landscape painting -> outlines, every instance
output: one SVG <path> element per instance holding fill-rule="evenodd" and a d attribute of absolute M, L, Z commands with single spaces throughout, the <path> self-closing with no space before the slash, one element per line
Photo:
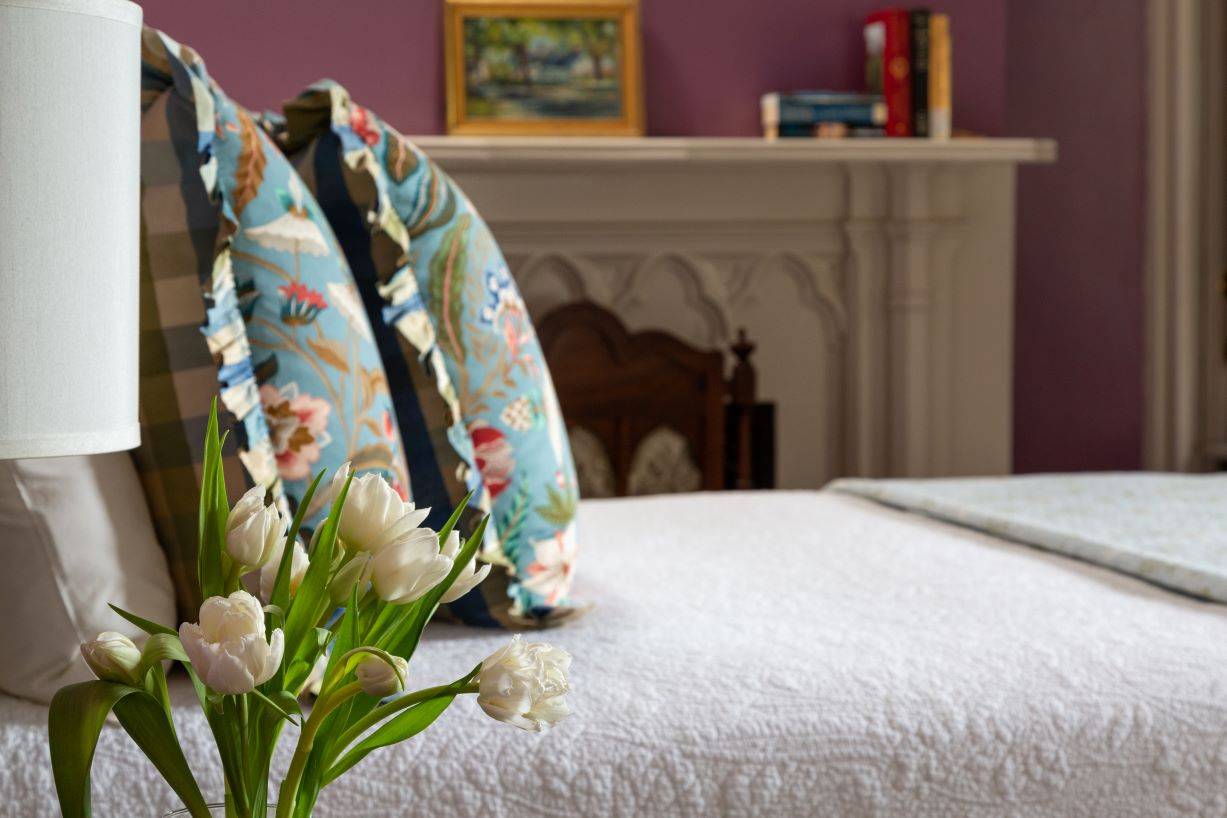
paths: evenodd
<path fill-rule="evenodd" d="M 477 17 L 465 19 L 465 45 L 466 109 L 470 117 L 513 119 L 619 117 L 622 107 L 619 22 L 611 19 L 550 19 Z"/>
<path fill-rule="evenodd" d="M 488 3 L 469 9 L 452 21 L 454 41 L 449 40 L 449 105 L 449 122 L 454 132 L 514 133 L 582 130 L 587 133 L 624 132 L 641 127 L 637 121 L 638 88 L 637 19 L 627 12 L 638 12 L 634 3 L 611 4 L 607 13 L 597 13 L 577 1 L 574 14 L 556 4 L 540 15 L 522 7 L 514 13 L 491 13 Z"/>

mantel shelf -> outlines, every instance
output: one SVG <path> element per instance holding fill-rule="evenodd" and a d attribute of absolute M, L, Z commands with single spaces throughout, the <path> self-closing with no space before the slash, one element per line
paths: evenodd
<path fill-rule="evenodd" d="M 414 141 L 434 159 L 452 171 L 468 168 L 572 164 L 591 166 L 643 163 L 676 164 L 809 163 L 1051 163 L 1057 159 L 1057 143 L 1050 139 L 1008 138 L 957 138 L 946 141 L 895 138 L 873 139 L 790 139 L 775 141 L 753 138 L 683 138 L 663 137 L 627 138 L 414 136 Z"/>

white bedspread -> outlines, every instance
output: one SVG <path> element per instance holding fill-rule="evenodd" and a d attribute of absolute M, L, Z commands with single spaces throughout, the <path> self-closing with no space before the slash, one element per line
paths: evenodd
<path fill-rule="evenodd" d="M 574 653 L 574 717 L 541 737 L 486 720 L 470 700 L 452 707 L 428 733 L 393 750 L 380 750 L 325 792 L 320 816 L 750 816 L 1219 816 L 1227 813 L 1227 611 L 1099 568 L 834 493 L 775 493 L 585 502 L 580 509 L 584 544 L 580 594 L 597 606 L 584 620 L 544 636 Z M 44 708 L 0 699 L 0 815 L 56 815 L 44 740 Z M 150 817 L 173 800 L 117 727 L 107 727 L 94 765 L 95 815 Z M 421 685 L 460 675 L 506 636 L 437 626 L 411 672 Z M 213 792 L 220 791 L 201 719 L 186 709 L 180 720 L 191 760 Z"/>

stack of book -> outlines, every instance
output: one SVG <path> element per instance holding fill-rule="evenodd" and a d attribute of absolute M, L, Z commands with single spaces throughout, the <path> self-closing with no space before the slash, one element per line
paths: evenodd
<path fill-rule="evenodd" d="M 761 99 L 761 116 L 766 139 L 794 137 L 925 137 L 945 140 L 951 136 L 951 44 L 949 16 L 924 9 L 891 8 L 869 14 L 864 27 L 867 89 L 864 93 L 822 90 L 767 93 Z"/>
<path fill-rule="evenodd" d="M 911 10 L 892 8 L 869 14 L 864 27 L 866 58 L 866 84 L 870 91 L 882 95 L 886 108 L 886 136 L 948 138 L 951 134 L 951 42 L 949 16 L 924 9 Z"/>
<path fill-rule="evenodd" d="M 835 138 L 885 135 L 888 113 L 882 95 L 832 91 L 798 91 L 789 93 L 774 92 L 766 94 L 761 98 L 761 111 L 764 136 L 769 139 L 796 137 L 828 137 Z"/>

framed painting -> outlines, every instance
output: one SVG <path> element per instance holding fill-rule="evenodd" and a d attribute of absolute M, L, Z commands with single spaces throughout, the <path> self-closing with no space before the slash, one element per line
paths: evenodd
<path fill-rule="evenodd" d="M 448 133 L 458 134 L 614 135 L 637 136 L 644 132 L 638 0 L 446 0 L 444 22 Z"/>

